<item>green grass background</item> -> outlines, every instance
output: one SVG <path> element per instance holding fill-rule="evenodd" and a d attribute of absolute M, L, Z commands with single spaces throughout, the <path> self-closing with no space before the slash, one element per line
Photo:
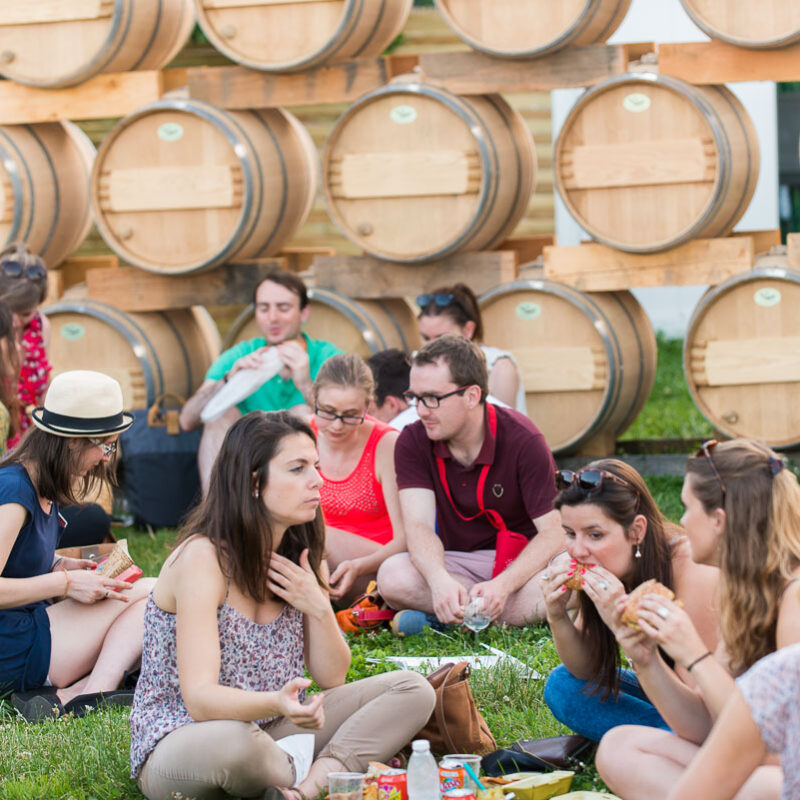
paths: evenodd
<path fill-rule="evenodd" d="M 64 718 L 31 726 L 15 716 L 8 705 L 0 706 L 0 800 L 117 800 L 143 797 L 128 776 L 129 733 L 126 710 L 98 711 L 80 719 Z M 520 738 L 539 738 L 567 732 L 551 715 L 542 698 L 543 680 L 526 680 L 506 664 L 496 668 L 473 671 L 470 681 L 477 701 L 500 746 L 507 746 Z M 692 404 L 683 380 L 680 341 L 659 339 L 659 365 L 653 394 L 627 435 L 626 439 L 669 438 L 698 438 L 710 435 L 712 430 Z M 355 680 L 393 668 L 389 663 L 368 661 L 394 655 L 453 656 L 487 652 L 475 644 L 472 633 L 457 631 L 441 634 L 431 631 L 413 639 L 399 640 L 386 631 L 349 637 L 353 658 L 347 680 Z M 546 676 L 559 662 L 548 628 L 540 626 L 519 629 L 492 627 L 480 634 L 479 641 L 504 650 Z M 158 530 L 154 536 L 123 528 L 117 536 L 127 536 L 132 556 L 148 576 L 157 574 L 175 538 L 175 530 Z M 681 514 L 680 493 L 681 477 L 647 477 L 648 485 L 666 515 L 677 522 Z M 573 789 L 604 789 L 591 764 L 574 778 Z"/>

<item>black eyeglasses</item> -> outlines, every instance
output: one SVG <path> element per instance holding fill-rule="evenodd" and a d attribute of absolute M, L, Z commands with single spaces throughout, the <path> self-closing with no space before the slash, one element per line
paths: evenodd
<path fill-rule="evenodd" d="M 345 425 L 355 426 L 360 425 L 365 421 L 366 412 L 360 416 L 357 416 L 345 414 L 338 414 L 332 411 L 323 409 L 315 405 L 315 414 L 325 421 L 334 421 L 338 419 Z"/>
<path fill-rule="evenodd" d="M 3 275 L 10 277 L 23 277 L 33 280 L 41 280 L 47 278 L 47 269 L 38 263 L 26 264 L 16 260 L 4 260 L 0 262 L 0 269 Z"/>
<path fill-rule="evenodd" d="M 634 489 L 628 482 L 606 470 L 600 469 L 587 469 L 577 472 L 570 470 L 560 470 L 556 472 L 555 479 L 556 488 L 560 490 L 565 490 L 577 482 L 580 488 L 588 492 L 598 491 L 602 486 L 604 480 L 609 480 L 631 489 Z"/>
<path fill-rule="evenodd" d="M 88 441 L 93 445 L 101 449 L 105 457 L 111 457 L 117 452 L 117 442 L 106 443 L 97 438 L 89 438 Z"/>
<path fill-rule="evenodd" d="M 421 308 L 425 308 L 432 302 L 442 308 L 449 306 L 454 300 L 454 295 L 451 293 L 428 294 L 426 293 L 418 295 L 416 299 L 417 305 Z"/>
<path fill-rule="evenodd" d="M 458 394 L 462 394 L 470 386 L 466 385 L 447 393 L 441 395 L 431 394 L 420 395 L 410 392 L 404 392 L 402 396 L 405 401 L 411 406 L 415 406 L 420 402 L 427 408 L 432 410 L 438 408 L 443 400 Z"/>
<path fill-rule="evenodd" d="M 703 443 L 696 453 L 696 457 L 703 455 L 707 461 L 721 489 L 722 503 L 724 505 L 726 493 L 726 486 L 715 464 L 711 455 L 712 448 L 718 445 L 718 440 L 712 439 Z"/>

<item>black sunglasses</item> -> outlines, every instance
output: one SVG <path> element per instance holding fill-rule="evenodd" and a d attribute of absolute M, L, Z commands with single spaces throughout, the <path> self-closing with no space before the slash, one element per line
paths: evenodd
<path fill-rule="evenodd" d="M 697 457 L 703 455 L 706 459 L 721 489 L 722 505 L 725 503 L 726 491 L 726 486 L 713 460 L 711 453 L 712 448 L 718 445 L 718 440 L 712 439 L 703 443 L 698 450 L 696 454 Z"/>
<path fill-rule="evenodd" d="M 4 260 L 0 262 L 0 269 L 5 276 L 14 278 L 23 276 L 31 280 L 41 280 L 47 277 L 47 270 L 40 263 L 26 264 L 16 260 Z"/>
<path fill-rule="evenodd" d="M 429 294 L 425 293 L 417 296 L 416 301 L 418 306 L 423 309 L 433 302 L 439 307 L 442 308 L 449 306 L 454 300 L 454 295 L 450 293 Z"/>
<path fill-rule="evenodd" d="M 599 490 L 606 479 L 632 489 L 628 482 L 606 470 L 600 469 L 588 469 L 576 472 L 571 470 L 558 470 L 555 475 L 555 480 L 556 488 L 560 490 L 565 490 L 577 482 L 578 486 L 585 491 L 590 492 Z"/>

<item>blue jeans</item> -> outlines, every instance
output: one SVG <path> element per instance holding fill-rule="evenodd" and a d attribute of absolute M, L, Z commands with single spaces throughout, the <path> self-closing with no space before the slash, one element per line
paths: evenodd
<path fill-rule="evenodd" d="M 565 666 L 561 665 L 550 674 L 544 689 L 544 699 L 556 719 L 574 731 L 594 741 L 599 741 L 608 730 L 619 725 L 632 724 L 671 730 L 640 687 L 638 680 L 632 670 L 620 670 L 620 693 L 615 701 L 613 694 L 604 701 L 602 689 L 599 694 L 588 694 L 585 690 L 591 688 L 588 682 L 577 679 L 569 673 Z"/>

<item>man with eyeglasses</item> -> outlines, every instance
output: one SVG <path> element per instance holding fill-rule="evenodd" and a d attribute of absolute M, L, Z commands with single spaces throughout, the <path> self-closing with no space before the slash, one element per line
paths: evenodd
<path fill-rule="evenodd" d="M 400 610 L 393 621 L 393 631 L 401 637 L 418 633 L 425 627 L 462 623 L 465 605 L 474 597 L 482 598 L 484 613 L 492 619 L 521 626 L 545 618 L 544 602 L 537 577 L 554 554 L 564 547 L 559 513 L 553 509 L 555 464 L 543 436 L 528 418 L 514 410 L 486 403 L 487 375 L 485 359 L 477 345 L 462 337 L 448 334 L 428 343 L 413 356 L 406 401 L 416 406 L 421 420 L 403 429 L 395 448 L 395 463 L 408 551 L 385 560 L 378 572 L 378 589 L 393 608 Z"/>
<path fill-rule="evenodd" d="M 262 365 L 262 356 L 274 346 L 282 364 L 280 372 L 262 384 L 249 396 L 204 426 L 198 453 L 198 468 L 204 495 L 207 489 L 211 468 L 228 429 L 239 418 L 252 410 L 273 411 L 286 409 L 305 416 L 311 413 L 311 392 L 313 380 L 323 363 L 330 357 L 342 351 L 330 342 L 312 339 L 300 329 L 309 317 L 308 294 L 302 279 L 290 271 L 277 268 L 269 271 L 256 286 L 254 292 L 254 318 L 261 337 L 240 342 L 222 353 L 206 372 L 206 380 L 182 408 L 179 421 L 182 429 L 188 431 L 199 429 L 202 424 L 201 413 L 208 402 L 227 382 L 232 375 L 243 369 L 256 369 Z"/>

